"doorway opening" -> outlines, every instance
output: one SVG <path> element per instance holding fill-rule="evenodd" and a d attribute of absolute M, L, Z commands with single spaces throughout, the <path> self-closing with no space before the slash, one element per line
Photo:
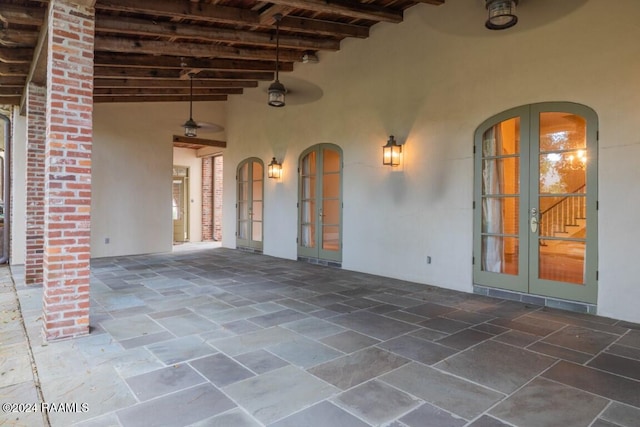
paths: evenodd
<path fill-rule="evenodd" d="M 173 166 L 172 194 L 172 208 L 173 230 L 173 239 L 174 243 L 183 243 L 189 241 L 189 168 L 184 166 Z"/>

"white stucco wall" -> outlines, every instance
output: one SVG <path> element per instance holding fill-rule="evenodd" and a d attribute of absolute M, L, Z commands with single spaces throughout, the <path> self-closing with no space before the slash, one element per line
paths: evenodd
<path fill-rule="evenodd" d="M 600 124 L 599 167 L 599 314 L 640 322 L 640 263 L 629 261 L 640 257 L 640 229 L 634 224 L 640 204 L 640 190 L 633 184 L 640 181 L 640 138 L 637 125 L 640 114 L 640 25 L 640 1 L 620 0 L 612 10 L 610 0 L 568 0 L 555 10 L 547 1 L 521 2 L 519 25 L 509 31 L 491 32 L 483 28 L 485 13 L 479 1 L 449 0 L 442 6 L 419 5 L 406 11 L 403 24 L 376 24 L 368 39 L 343 41 L 340 52 L 320 56 L 320 64 L 298 64 L 293 75 L 321 86 L 325 96 L 313 103 L 276 109 L 268 108 L 261 93 L 235 98 L 229 102 L 227 131 L 229 147 L 225 153 L 224 246 L 235 247 L 235 167 L 245 157 L 258 156 L 267 164 L 273 155 L 284 162 L 284 178 L 279 182 L 266 180 L 264 254 L 294 259 L 296 255 L 297 193 L 297 162 L 302 150 L 325 141 L 339 145 L 344 151 L 343 268 L 394 277 L 465 291 L 472 290 L 472 266 L 473 132 L 482 121 L 511 107 L 544 101 L 569 101 L 587 105 L 597 112 Z M 390 134 L 405 143 L 404 164 L 399 171 L 381 166 L 381 148 Z M 432 264 L 426 264 L 426 256 L 432 256 Z"/>
<path fill-rule="evenodd" d="M 181 125 L 186 119 L 188 103 L 160 103 L 132 104 L 123 103 L 119 104 L 94 104 L 94 140 L 92 156 L 92 182 L 93 186 L 91 252 L 93 257 L 172 251 L 173 227 L 171 213 L 171 190 L 173 158 L 174 154 L 172 136 L 183 132 Z M 194 118 L 224 125 L 224 103 L 194 103 Z M 196 158 L 196 150 L 186 150 L 180 154 L 179 164 L 201 165 L 201 160 Z M 201 234 L 199 211 L 192 209 L 192 224 L 196 224 L 195 236 L 199 241 Z M 192 169 L 193 180 L 201 182 L 201 166 L 197 166 L 198 170 Z M 224 139 L 224 134 L 209 135 L 202 133 L 198 136 Z M 197 191 L 191 191 L 192 198 L 201 198 Z M 187 161 L 189 151 L 192 157 Z M 192 207 L 198 203 L 194 200 Z M 110 243 L 105 243 L 107 237 Z"/>
<path fill-rule="evenodd" d="M 12 159 L 12 180 L 11 184 L 12 206 L 11 240 L 10 255 L 9 261 L 11 265 L 22 265 L 25 263 L 26 249 L 26 193 L 24 190 L 26 187 L 26 118 L 18 114 L 18 110 L 14 109 L 11 117 L 13 130 L 11 153 Z"/>

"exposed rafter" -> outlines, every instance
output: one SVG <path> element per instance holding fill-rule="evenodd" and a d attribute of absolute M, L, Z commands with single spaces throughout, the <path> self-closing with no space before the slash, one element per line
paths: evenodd
<path fill-rule="evenodd" d="M 281 14 L 279 45 L 279 72 L 291 72 L 306 54 L 315 57 L 338 51 L 344 38 L 368 38 L 370 27 L 380 22 L 397 23 L 402 21 L 404 10 L 418 3 L 440 5 L 444 0 L 271 0 L 266 2 L 255 0 L 95 0 L 72 0 L 77 3 L 95 7 L 94 98 L 96 102 L 185 102 L 188 98 L 184 76 L 193 71 L 199 77 L 194 83 L 194 100 L 223 101 L 232 96 L 241 96 L 244 88 L 256 88 L 259 82 L 274 80 L 275 48 L 274 15 Z M 0 15 L 0 104 L 16 104 L 19 99 L 24 106 L 24 89 L 28 82 L 44 85 L 46 75 L 47 41 L 47 0 L 1 0 Z"/>

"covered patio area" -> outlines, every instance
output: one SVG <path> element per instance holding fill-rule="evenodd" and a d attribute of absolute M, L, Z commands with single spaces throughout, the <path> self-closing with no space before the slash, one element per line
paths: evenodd
<path fill-rule="evenodd" d="M 409 282 L 223 248 L 97 259 L 91 262 L 91 335 L 44 345 L 41 337 L 42 289 L 25 286 L 19 270 L 3 268 L 0 273 L 2 303 L 0 390 L 3 402 L 38 403 L 37 412 L 3 412 L 0 417 L 11 425 L 162 426 L 332 426 L 493 426 L 634 427 L 640 421 L 640 325 L 620 321 L 437 288 Z M 66 411 L 42 412 L 42 403 L 67 404 Z"/>

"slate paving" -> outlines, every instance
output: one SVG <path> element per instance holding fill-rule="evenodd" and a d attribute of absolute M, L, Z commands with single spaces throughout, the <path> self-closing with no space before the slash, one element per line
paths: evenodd
<path fill-rule="evenodd" d="M 175 253 L 92 259 L 90 336 L 43 344 L 41 336 L 42 288 L 25 286 L 21 268 L 0 266 L 0 402 L 47 402 L 87 404 L 72 411 L 41 413 L 0 413 L 0 425 L 49 426 L 353 427 L 372 426 L 409 427 L 640 427 L 640 324 L 458 292 L 409 282 L 223 248 L 192 250 L 185 248 Z"/>

